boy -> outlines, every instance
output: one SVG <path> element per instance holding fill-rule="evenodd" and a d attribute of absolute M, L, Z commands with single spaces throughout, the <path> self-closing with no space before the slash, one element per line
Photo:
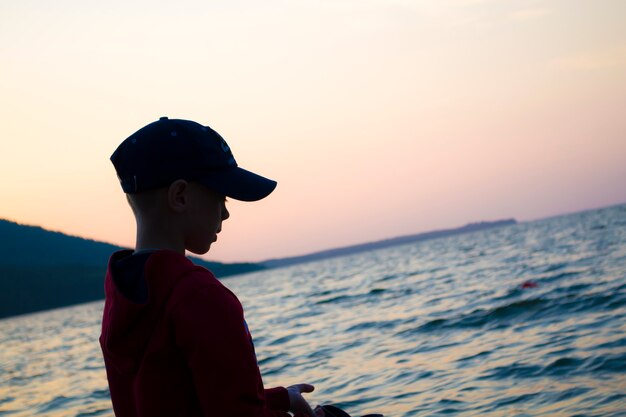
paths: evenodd
<path fill-rule="evenodd" d="M 314 413 L 301 394 L 314 390 L 309 384 L 264 389 L 250 336 L 239 300 L 207 270 L 194 264 L 185 257 L 185 250 L 198 254 L 207 253 L 229 215 L 225 205 L 225 197 L 246 201 L 261 200 L 274 190 L 276 182 L 238 167 L 230 149 L 222 137 L 212 129 L 191 121 L 162 118 L 139 130 L 121 143 L 110 157 L 137 222 L 136 249 L 117 251 L 110 257 L 105 282 L 106 297 L 100 338 L 114 412 L 117 417 L 142 416 L 289 416 L 288 410 L 299 416 L 315 417 Z"/>

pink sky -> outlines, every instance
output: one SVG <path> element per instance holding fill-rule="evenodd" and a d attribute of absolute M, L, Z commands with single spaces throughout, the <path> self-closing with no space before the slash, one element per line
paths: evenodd
<path fill-rule="evenodd" d="M 218 242 L 205 258 L 223 261 L 256 260 L 292 255 L 417 232 L 460 226 L 469 222 L 513 217 L 525 220 L 626 202 L 626 24 L 626 2 L 577 0 L 504 2 L 493 0 L 373 0 L 361 1 L 327 0 L 181 2 L 90 2 L 71 0 L 52 3 L 34 0 L 0 5 L 0 107 L 0 145 L 0 217 L 125 246 L 134 245 L 134 223 L 108 158 L 117 145 L 135 130 L 161 116 L 192 119 L 212 126 L 227 139 L 240 165 L 279 180 L 277 191 L 269 198 L 257 203 L 230 202 L 231 215 Z"/>

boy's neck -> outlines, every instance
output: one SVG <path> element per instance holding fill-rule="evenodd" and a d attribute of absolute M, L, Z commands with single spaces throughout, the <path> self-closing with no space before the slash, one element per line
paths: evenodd
<path fill-rule="evenodd" d="M 133 255 L 138 255 L 150 253 L 158 251 L 159 250 L 161 250 L 157 248 L 151 248 L 147 249 L 144 249 L 134 250 Z"/>
<path fill-rule="evenodd" d="M 166 242 L 160 243 L 152 241 L 140 241 L 138 238 L 135 248 L 135 252 L 151 250 L 168 249 L 179 253 L 183 255 L 186 253 L 184 247 Z"/>
<path fill-rule="evenodd" d="M 179 253 L 185 256 L 185 246 L 183 240 L 175 234 L 166 233 L 162 230 L 158 230 L 153 227 L 142 227 L 138 225 L 135 248 L 135 252 L 150 249 L 154 250 L 157 249 L 168 249 Z"/>

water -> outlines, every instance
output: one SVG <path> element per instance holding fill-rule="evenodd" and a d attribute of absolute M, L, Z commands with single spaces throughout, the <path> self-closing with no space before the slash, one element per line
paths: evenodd
<path fill-rule="evenodd" d="M 226 279 L 224 283 L 238 294 L 246 310 L 266 386 L 311 382 L 318 388 L 308 397 L 313 404 L 335 402 L 356 416 L 369 411 L 397 417 L 445 415 L 486 416 L 626 416 L 626 205 L 435 240 Z M 102 302 L 0 320 L 0 415 L 23 416 L 112 416 L 104 369 L 97 341 Z M 529 279 L 538 285 L 531 288 L 520 288 Z"/>

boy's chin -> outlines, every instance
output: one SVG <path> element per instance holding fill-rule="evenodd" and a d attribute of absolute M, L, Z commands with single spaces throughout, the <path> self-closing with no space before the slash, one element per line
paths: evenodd
<path fill-rule="evenodd" d="M 190 247 L 186 248 L 187 250 L 188 251 L 194 254 L 198 255 L 202 255 L 207 253 L 210 249 L 211 244 L 210 242 L 207 246 L 197 247 Z"/>

